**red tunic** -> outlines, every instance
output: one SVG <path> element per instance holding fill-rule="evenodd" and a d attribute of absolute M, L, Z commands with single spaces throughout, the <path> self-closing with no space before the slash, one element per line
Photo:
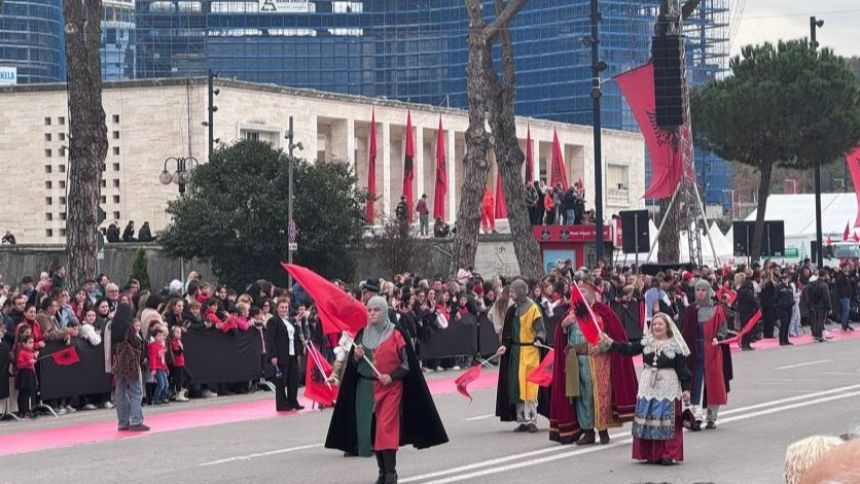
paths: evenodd
<path fill-rule="evenodd" d="M 714 345 L 712 341 L 716 338 L 720 328 L 726 321 L 725 313 L 722 308 L 718 306 L 713 317 L 702 324 L 703 333 L 702 337 L 704 345 L 704 394 L 702 400 L 702 406 L 720 405 L 727 405 L 728 381 L 731 377 L 730 372 L 731 357 L 727 350 L 727 345 Z M 698 350 L 697 342 L 699 338 L 698 331 L 698 306 L 694 304 L 688 307 L 684 327 L 682 332 L 691 353 L 687 358 L 687 365 L 693 376 L 693 388 L 700 383 L 696 380 L 696 354 Z"/>
<path fill-rule="evenodd" d="M 378 381 L 374 381 L 374 394 L 376 426 L 374 443 L 373 447 L 375 451 L 399 449 L 400 439 L 400 406 L 403 389 L 403 383 L 400 379 L 385 386 Z M 401 351 L 406 344 L 400 332 L 395 330 L 388 338 L 381 342 L 377 348 L 373 350 L 373 363 L 382 374 L 389 374 L 401 366 Z"/>

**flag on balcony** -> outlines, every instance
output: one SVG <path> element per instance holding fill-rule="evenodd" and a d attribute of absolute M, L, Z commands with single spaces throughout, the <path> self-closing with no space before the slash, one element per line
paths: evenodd
<path fill-rule="evenodd" d="M 368 164 L 368 172 L 367 185 L 368 199 L 366 205 L 366 217 L 368 224 L 373 224 L 375 219 L 376 185 L 376 167 L 377 149 L 375 115 L 375 109 L 372 114 L 369 137 Z"/>
<path fill-rule="evenodd" d="M 414 208 L 414 196 L 413 192 L 414 170 L 414 157 L 415 151 L 413 137 L 413 129 L 411 121 L 411 113 L 407 111 L 405 154 L 403 176 L 403 186 L 402 191 L 403 195 L 406 199 L 407 207 L 407 219 L 410 224 L 413 222 Z"/>
<path fill-rule="evenodd" d="M 447 194 L 447 179 L 445 147 L 444 134 L 441 116 L 440 117 L 437 132 L 436 157 L 436 175 L 434 195 L 434 202 L 433 217 L 445 219 L 445 198 Z"/>
<path fill-rule="evenodd" d="M 858 207 L 860 207 L 860 146 L 859 146 L 846 155 L 846 162 L 850 171 L 852 180 L 857 198 L 858 202 Z M 860 227 L 860 208 L 858 208 L 858 212 L 856 216 L 854 227 Z"/>
<path fill-rule="evenodd" d="M 501 172 L 497 164 L 497 175 L 495 193 L 495 219 L 502 219 L 507 218 L 506 208 L 506 204 L 502 181 Z"/>
<path fill-rule="evenodd" d="M 550 186 L 555 187 L 560 184 L 565 192 L 568 188 L 568 183 L 565 171 L 565 165 L 560 144 L 557 133 L 557 130 L 554 130 L 552 153 L 552 162 L 551 169 Z"/>
<path fill-rule="evenodd" d="M 534 179 L 534 170 L 533 147 L 532 140 L 530 134 L 530 123 L 527 127 L 526 150 L 526 157 L 525 174 L 524 178 L 526 183 L 531 183 Z"/>
<path fill-rule="evenodd" d="M 654 70 L 651 62 L 635 69 L 622 73 L 614 78 L 631 109 L 644 137 L 651 162 L 652 170 L 651 183 L 643 198 L 652 199 L 663 199 L 671 197 L 680 183 L 683 175 L 682 141 L 677 133 L 686 133 L 685 128 L 670 132 L 656 125 L 655 110 Z M 691 147 L 691 142 L 685 144 Z"/>

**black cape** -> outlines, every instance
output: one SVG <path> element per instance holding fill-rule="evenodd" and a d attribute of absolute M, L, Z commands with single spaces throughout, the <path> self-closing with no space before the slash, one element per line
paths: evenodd
<path fill-rule="evenodd" d="M 506 353 L 500 357 L 499 367 L 496 406 L 496 415 L 503 422 L 511 422 L 517 420 L 516 409 L 516 402 L 511 402 L 509 397 L 508 386 L 509 383 L 508 372 L 510 360 L 512 335 L 512 321 L 514 317 L 518 317 L 517 313 L 516 304 L 507 309 L 502 334 L 502 340 L 507 348 Z M 538 414 L 548 418 L 550 414 L 550 403 L 551 387 L 539 387 L 538 396 Z M 541 362 L 548 351 L 542 348 L 540 348 L 540 358 Z"/>
<path fill-rule="evenodd" d="M 408 334 L 400 327 L 395 328 L 404 336 L 409 367 L 409 372 L 403 381 L 403 390 L 400 417 L 401 421 L 400 446 L 412 445 L 419 450 L 448 442 L 448 438 L 419 365 L 415 352 Z M 353 358 L 353 348 L 349 354 L 325 444 L 326 448 L 337 449 L 347 452 L 353 452 L 357 447 L 357 428 L 355 402 L 358 379 L 357 367 Z M 358 332 L 357 340 L 363 332 Z"/>

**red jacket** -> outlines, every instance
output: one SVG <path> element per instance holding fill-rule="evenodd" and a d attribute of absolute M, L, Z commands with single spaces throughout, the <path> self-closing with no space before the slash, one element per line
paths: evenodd
<path fill-rule="evenodd" d="M 35 321 L 29 321 L 25 319 L 21 319 L 23 320 L 16 326 L 15 331 L 16 338 L 20 331 L 20 328 L 25 325 L 31 328 L 34 339 L 35 348 L 39 348 L 39 343 L 46 341 L 40 325 Z"/>
<path fill-rule="evenodd" d="M 209 322 L 212 326 L 220 329 L 222 322 L 218 316 L 216 311 L 207 310 L 204 315 L 204 319 Z"/>
<path fill-rule="evenodd" d="M 22 347 L 18 351 L 16 361 L 16 367 L 17 371 L 28 370 L 35 371 L 35 363 L 37 359 L 35 355 L 35 352 Z"/>
<path fill-rule="evenodd" d="M 168 371 L 165 355 L 166 353 L 166 347 L 164 343 L 152 342 L 149 346 L 148 350 L 149 370 L 152 372 L 159 370 Z"/>
<path fill-rule="evenodd" d="M 171 350 L 173 354 L 173 366 L 177 368 L 181 368 L 185 366 L 185 357 L 183 351 L 183 346 L 180 340 L 172 340 L 170 344 L 171 344 Z"/>

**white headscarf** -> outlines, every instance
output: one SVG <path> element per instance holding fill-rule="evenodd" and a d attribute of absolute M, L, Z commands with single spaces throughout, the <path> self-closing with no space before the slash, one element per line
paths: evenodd
<path fill-rule="evenodd" d="M 677 326 L 671 317 L 664 313 L 658 312 L 653 315 L 652 324 L 646 330 L 641 342 L 644 349 L 656 345 L 656 340 L 653 335 L 651 327 L 653 326 L 653 320 L 659 318 L 668 324 L 668 329 L 672 336 L 668 338 L 670 346 L 674 348 L 676 353 L 679 353 L 686 357 L 690 355 L 690 350 Z"/>

